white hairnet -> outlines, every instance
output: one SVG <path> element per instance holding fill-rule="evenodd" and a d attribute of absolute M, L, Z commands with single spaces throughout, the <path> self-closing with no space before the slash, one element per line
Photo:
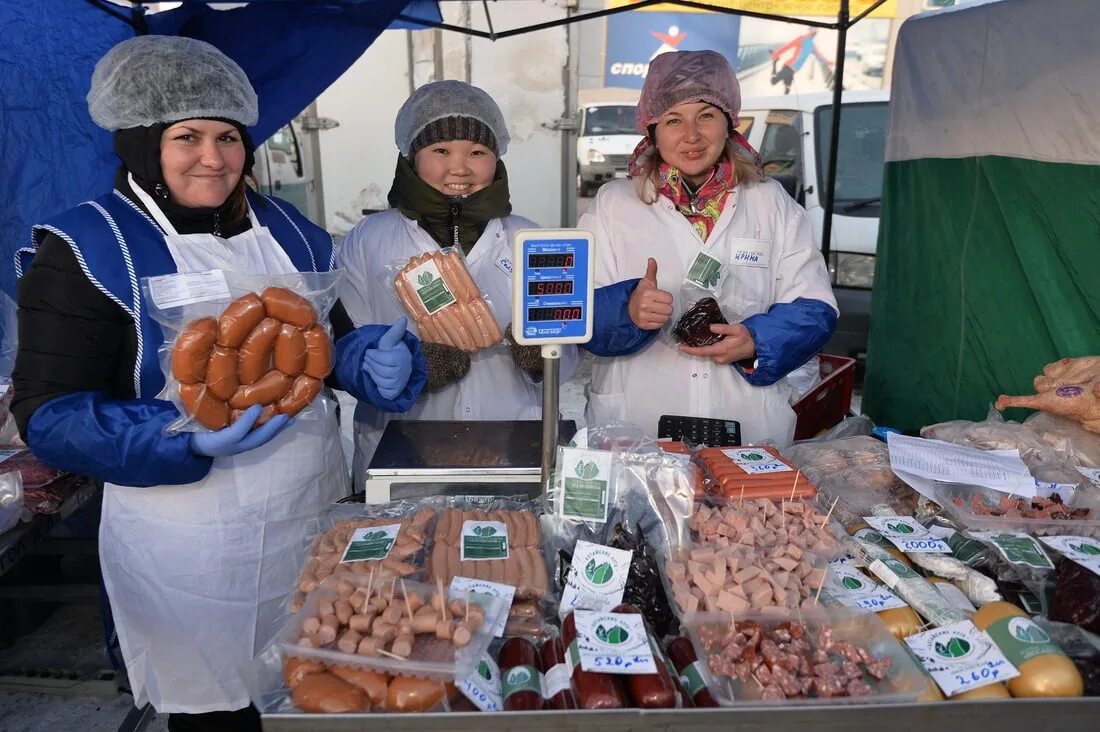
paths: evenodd
<path fill-rule="evenodd" d="M 662 117 L 669 109 L 684 102 L 704 101 L 721 109 L 729 116 L 731 127 L 736 125 L 741 104 L 740 88 L 736 75 L 724 55 L 711 50 L 691 51 L 667 52 L 657 56 L 651 61 L 636 110 L 636 128 L 639 133 L 646 134 L 648 127 Z"/>
<path fill-rule="evenodd" d="M 97 125 L 111 131 L 198 118 L 223 118 L 248 126 L 254 125 L 258 118 L 257 96 L 245 73 L 236 63 L 210 44 L 187 37 L 150 35 L 131 38 L 114 46 L 96 65 L 87 97 L 90 115 Z"/>
<path fill-rule="evenodd" d="M 459 81 L 446 80 L 423 85 L 407 99 L 398 112 L 395 123 L 395 141 L 402 155 L 409 157 L 413 140 L 429 123 L 448 117 L 470 117 L 483 123 L 491 130 L 496 139 L 498 157 L 506 152 L 510 138 L 500 109 L 493 99 L 482 89 Z"/>

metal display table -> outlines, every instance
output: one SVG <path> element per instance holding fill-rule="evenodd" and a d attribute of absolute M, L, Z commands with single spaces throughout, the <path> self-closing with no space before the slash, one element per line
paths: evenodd
<path fill-rule="evenodd" d="M 1064 700 L 1023 700 L 913 704 L 848 704 L 722 709 L 580 711 L 520 713 L 380 714 L 319 715 L 277 714 L 262 715 L 264 732 L 383 732 L 483 730 L 553 730 L 557 732 L 590 732 L 594 730 L 735 730 L 767 732 L 842 732 L 856 730 L 880 732 L 885 729 L 974 732 L 979 728 L 998 732 L 1095 731 L 1100 720 L 1100 698 Z"/>
<path fill-rule="evenodd" d="M 515 495 L 518 485 L 521 493 L 535 496 L 541 492 L 540 481 L 542 421 L 415 421 L 393 420 L 387 426 L 366 472 L 365 502 L 381 503 L 396 499 L 465 493 Z M 577 430 L 573 420 L 559 421 L 559 444 L 567 444 Z M 478 490 L 463 488 L 477 484 Z"/>

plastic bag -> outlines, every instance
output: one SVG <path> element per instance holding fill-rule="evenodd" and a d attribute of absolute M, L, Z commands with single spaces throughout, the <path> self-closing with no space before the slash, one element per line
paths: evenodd
<path fill-rule="evenodd" d="M 1042 628 L 1076 665 L 1084 680 L 1084 695 L 1088 697 L 1100 696 L 1100 638 L 1072 624 L 1056 622 L 1044 617 L 1035 617 L 1034 622 Z"/>
<path fill-rule="evenodd" d="M 17 350 L 17 336 L 18 332 L 17 319 L 18 308 L 16 303 L 4 293 L 0 291 L 0 377 L 10 377 L 13 372 Z M 4 421 L 0 419 L 0 425 Z M 0 412 L 0 417 L 4 416 Z"/>
<path fill-rule="evenodd" d="M 1087 431 L 1076 421 L 1043 412 L 1037 412 L 1024 420 L 1024 425 L 1037 434 L 1039 438 L 1056 449 L 1068 450 L 1077 460 L 1080 465 L 1087 468 L 1100 468 L 1100 439 L 1093 433 Z"/>
<path fill-rule="evenodd" d="M 461 251 L 454 248 L 445 248 L 427 252 L 404 261 L 391 262 L 386 267 L 387 273 L 386 283 L 403 309 L 415 323 L 420 339 L 426 343 L 438 343 L 458 348 L 470 354 L 503 343 L 503 334 L 488 296 L 480 290 L 471 276 Z"/>
<path fill-rule="evenodd" d="M 0 474 L 15 473 L 21 476 L 22 484 L 25 489 L 37 488 L 50 483 L 63 475 L 63 471 L 41 462 L 26 448 L 15 448 L 13 449 L 0 449 Z"/>
<path fill-rule="evenodd" d="M 165 341 L 158 352 L 166 383 L 158 398 L 173 401 L 182 416 L 166 428 L 168 435 L 226 427 L 250 404 L 266 405 L 260 421 L 282 412 L 305 420 L 322 416 L 314 404 L 333 361 L 332 333 L 326 317 L 334 302 L 342 271 L 277 275 L 259 275 L 213 270 L 207 272 L 176 274 L 140 280 L 151 317 L 162 326 Z"/>
<path fill-rule="evenodd" d="M 872 419 L 864 414 L 851 417 L 846 417 L 836 425 L 816 437 L 800 441 L 795 444 L 800 445 L 810 443 L 823 442 L 863 436 L 871 436 L 875 425 Z"/>
<path fill-rule="evenodd" d="M 23 489 L 21 475 L 17 472 L 11 472 L 0 475 L 0 535 L 13 527 L 19 522 L 23 509 Z"/>

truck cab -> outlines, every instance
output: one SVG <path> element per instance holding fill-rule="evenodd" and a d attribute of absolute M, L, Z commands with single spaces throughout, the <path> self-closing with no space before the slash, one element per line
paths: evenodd
<path fill-rule="evenodd" d="M 578 125 L 577 153 L 578 167 L 578 195 L 585 197 L 592 196 L 601 184 L 613 179 L 627 177 L 629 158 L 641 138 L 635 127 L 636 91 L 634 99 L 626 98 L 615 101 L 585 101 L 585 93 L 582 91 Z"/>
<path fill-rule="evenodd" d="M 841 314 L 836 332 L 825 352 L 858 358 L 861 373 L 866 352 L 870 321 L 871 292 L 879 222 L 889 96 L 888 90 L 843 92 L 829 269 Z M 807 94 L 743 99 L 739 127 L 764 160 L 765 174 L 778 180 L 809 214 L 818 248 L 823 234 L 825 193 L 832 114 L 832 93 Z"/>

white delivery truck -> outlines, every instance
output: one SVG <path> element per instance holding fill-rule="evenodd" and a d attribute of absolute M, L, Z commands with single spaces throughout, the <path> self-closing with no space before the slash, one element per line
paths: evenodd
<path fill-rule="evenodd" d="M 826 348 L 826 352 L 864 359 L 870 323 L 871 290 L 879 221 L 889 97 L 888 90 L 843 92 L 834 208 L 829 263 L 841 315 L 836 334 Z M 820 93 L 743 99 L 740 122 L 742 132 L 763 157 L 766 174 L 780 181 L 809 214 L 819 247 L 823 233 L 825 194 L 832 112 L 832 93 Z"/>
<path fill-rule="evenodd" d="M 613 179 L 627 177 L 629 157 L 642 137 L 635 131 L 635 110 L 639 94 L 638 90 L 610 88 L 579 91 L 577 150 L 577 192 L 580 197 L 592 197 L 601 184 Z"/>

